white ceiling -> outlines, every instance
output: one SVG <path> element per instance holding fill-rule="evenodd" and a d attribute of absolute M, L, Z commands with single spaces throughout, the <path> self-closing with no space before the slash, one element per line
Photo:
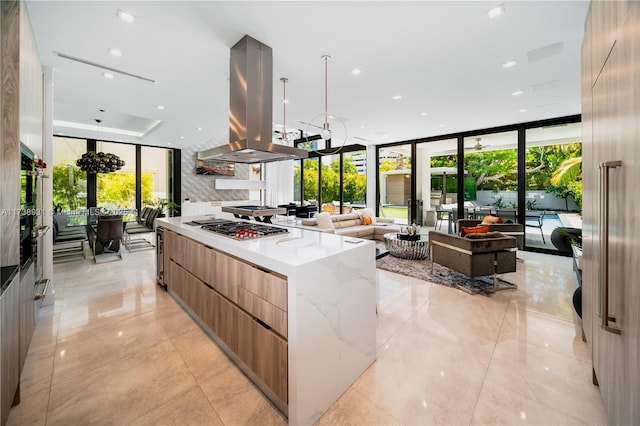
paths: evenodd
<path fill-rule="evenodd" d="M 26 1 L 42 63 L 54 70 L 54 121 L 80 124 L 89 130 L 70 129 L 67 125 L 54 125 L 54 133 L 183 148 L 206 141 L 218 146 L 228 133 L 229 86 L 228 82 L 230 48 L 246 33 L 273 48 L 274 82 L 273 120 L 276 126 L 282 126 L 282 87 L 279 77 L 287 77 L 287 127 L 315 130 L 296 121 L 309 122 L 324 111 L 324 53 L 333 56 L 329 64 L 329 112 L 344 118 L 350 143 L 385 143 L 569 115 L 580 113 L 580 49 L 588 1 L 504 1 L 506 13 L 491 20 L 486 12 L 500 1 L 401 2 L 291 1 L 284 2 L 206 1 Z M 116 73 L 113 80 L 102 78 L 102 69 L 61 58 L 54 51 L 158 81 L 154 83 Z M 562 42 L 562 51 L 541 59 L 529 62 L 528 52 Z M 115 17 L 118 8 L 136 15 L 134 23 L 126 23 Z M 505 70 L 501 64 L 514 58 L 519 65 Z M 116 58 L 106 51 L 114 46 L 124 53 Z M 112 128 L 134 132 L 129 135 L 110 133 Z M 356 77 L 349 72 L 355 67 L 363 71 Z M 95 118 L 103 120 L 97 128 Z M 512 96 L 519 89 L 524 94 Z M 399 93 L 401 100 L 391 99 Z"/>

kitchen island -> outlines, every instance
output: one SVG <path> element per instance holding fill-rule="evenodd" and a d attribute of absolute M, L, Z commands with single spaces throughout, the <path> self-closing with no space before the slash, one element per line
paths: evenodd
<path fill-rule="evenodd" d="M 156 225 L 164 229 L 164 280 L 168 291 L 261 390 L 288 418 L 290 424 L 313 424 L 351 385 L 375 360 L 376 299 L 375 242 L 290 227 L 288 233 L 243 240 L 237 240 L 209 232 L 193 224 L 194 216 L 156 219 Z"/>

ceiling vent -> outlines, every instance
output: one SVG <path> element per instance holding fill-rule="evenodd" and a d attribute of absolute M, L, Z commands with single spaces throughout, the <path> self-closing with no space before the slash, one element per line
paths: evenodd
<path fill-rule="evenodd" d="M 563 42 L 558 42 L 553 44 L 552 44 L 527 52 L 528 62 L 534 62 L 546 59 L 553 56 L 558 55 L 563 51 L 564 46 Z"/>

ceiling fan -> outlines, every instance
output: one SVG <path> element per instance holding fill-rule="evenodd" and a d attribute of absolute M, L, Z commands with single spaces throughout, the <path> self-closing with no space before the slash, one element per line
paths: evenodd
<path fill-rule="evenodd" d="M 467 147 L 464 148 L 465 152 L 469 151 L 474 152 L 478 152 L 491 145 L 482 144 L 481 141 L 482 137 L 478 137 L 474 139 L 476 141 L 474 145 Z M 452 149 L 454 150 L 449 150 L 444 152 L 443 154 L 446 155 L 452 155 L 457 154 L 457 149 Z"/>
<path fill-rule="evenodd" d="M 471 147 L 465 147 L 465 150 L 470 150 L 481 151 L 481 150 L 490 145 L 485 145 L 481 144 L 481 137 L 476 137 L 478 138 L 475 138 L 476 143 Z"/>

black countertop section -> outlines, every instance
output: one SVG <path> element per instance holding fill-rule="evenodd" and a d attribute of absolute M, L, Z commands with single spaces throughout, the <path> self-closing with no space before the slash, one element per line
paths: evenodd
<path fill-rule="evenodd" d="M 0 284 L 1 282 L 0 294 L 2 294 L 7 286 L 8 286 L 19 271 L 19 265 L 12 265 L 10 266 L 5 266 L 1 267 L 1 279 Z"/>

